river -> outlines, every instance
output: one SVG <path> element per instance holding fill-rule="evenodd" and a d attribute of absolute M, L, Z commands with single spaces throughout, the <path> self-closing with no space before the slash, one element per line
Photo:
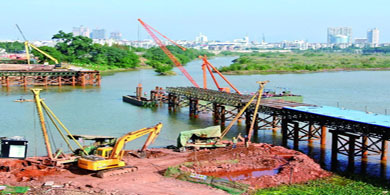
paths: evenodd
<path fill-rule="evenodd" d="M 175 113 L 168 112 L 166 105 L 156 109 L 138 107 L 122 102 L 122 95 L 135 94 L 135 88 L 138 83 L 142 83 L 145 91 L 149 91 L 156 86 L 166 87 L 171 86 L 191 86 L 190 82 L 176 68 L 177 76 L 158 76 L 153 70 L 143 69 L 143 70 L 123 72 L 103 76 L 101 87 L 75 87 L 67 86 L 46 88 L 41 92 L 41 96 L 47 104 L 69 129 L 74 134 L 110 135 L 118 137 L 128 132 L 155 125 L 161 121 L 164 126 L 160 135 L 152 146 L 157 147 L 169 145 L 176 145 L 176 140 L 180 131 L 206 127 L 214 124 L 210 116 L 203 115 L 197 119 L 188 119 L 188 108 L 183 108 Z M 337 106 L 356 110 L 367 111 L 382 114 L 390 114 L 390 71 L 342 71 L 340 72 L 327 72 L 295 74 L 247 75 L 229 75 L 225 76 L 242 92 L 254 92 L 258 87 L 256 81 L 270 80 L 266 88 L 280 90 L 286 88 L 296 94 L 304 95 L 304 102 L 319 105 Z M 28 155 L 46 155 L 45 148 L 34 103 L 18 103 L 13 101 L 21 97 L 32 99 L 31 91 L 22 87 L 2 87 L 0 91 L 0 137 L 5 137 L 18 135 L 23 136 L 29 141 Z M 186 65 L 186 69 L 202 87 L 201 60 L 194 60 Z M 274 135 L 268 130 L 261 130 L 258 136 L 259 141 L 279 145 L 281 141 L 281 133 Z M 369 156 L 368 173 L 379 176 L 379 157 Z M 229 65 L 235 57 L 217 57 L 209 60 L 215 66 Z M 54 127 L 50 126 L 49 130 L 52 134 L 57 148 L 66 149 L 66 145 L 60 138 Z M 145 140 L 145 136 L 126 145 L 128 149 L 140 148 Z M 229 132 L 228 137 L 234 136 L 245 128 L 243 126 L 236 126 Z M 314 159 L 318 159 L 320 155 L 319 148 L 314 148 L 311 155 Z M 330 155 L 330 150 L 326 152 L 325 167 L 329 169 Z M 306 143 L 301 143 L 299 150 L 307 153 L 309 149 Z M 346 163 L 346 158 L 339 155 L 340 164 L 342 168 Z M 208 82 L 210 88 L 213 84 L 210 78 Z M 330 146 L 330 136 L 326 145 Z M 359 165 L 358 157 L 355 164 Z M 315 146 L 320 145 L 315 142 Z"/>

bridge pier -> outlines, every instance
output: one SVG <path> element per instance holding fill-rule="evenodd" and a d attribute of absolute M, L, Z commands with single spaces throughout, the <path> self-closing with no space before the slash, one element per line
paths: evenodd
<path fill-rule="evenodd" d="M 249 138 L 249 132 L 252 121 L 253 120 L 257 121 L 254 124 L 253 130 L 255 130 L 252 132 L 257 132 L 255 131 L 259 130 L 259 122 L 261 119 L 259 117 L 259 113 L 256 114 L 256 116 L 254 116 L 254 110 L 250 109 L 249 109 L 245 111 L 245 118 L 246 130 L 246 134 Z"/>
<path fill-rule="evenodd" d="M 198 107 L 199 101 L 198 99 L 190 98 L 189 99 L 189 113 L 190 117 L 198 118 Z"/>
<path fill-rule="evenodd" d="M 280 129 L 281 126 L 280 125 L 281 120 L 279 116 L 275 114 L 273 115 L 272 126 L 271 125 L 273 132 L 275 132 L 279 129 Z"/>
<path fill-rule="evenodd" d="M 224 124 L 226 120 L 226 110 L 225 106 L 221 105 L 222 104 L 213 103 L 213 112 L 214 122 Z"/>
<path fill-rule="evenodd" d="M 274 133 L 275 132 L 280 128 L 280 118 L 275 114 L 271 114 L 267 115 L 264 115 L 264 118 L 259 118 L 258 117 L 259 121 L 258 129 L 272 129 Z"/>
<path fill-rule="evenodd" d="M 344 155 L 348 157 L 348 168 L 351 169 L 354 167 L 355 157 L 360 155 L 362 163 L 362 171 L 364 171 L 366 167 L 367 163 L 368 155 L 381 155 L 381 163 L 386 165 L 387 149 L 388 149 L 387 144 L 388 141 L 382 138 L 377 138 L 366 136 L 368 135 L 349 133 L 344 131 L 338 130 L 329 130 L 332 134 L 332 153 L 331 158 L 333 170 L 337 165 L 337 158 L 338 154 Z"/>
<path fill-rule="evenodd" d="M 171 110 L 175 111 L 178 106 L 178 100 L 179 100 L 178 96 L 177 96 L 173 94 L 169 93 L 168 96 L 168 109 Z"/>
<path fill-rule="evenodd" d="M 313 122 L 309 121 L 310 122 L 305 124 L 305 123 L 297 121 L 290 120 L 286 118 L 282 119 L 282 129 L 281 127 L 282 135 L 282 144 L 283 146 L 287 146 L 288 139 L 289 140 L 293 140 L 293 145 L 295 150 L 299 148 L 299 142 L 302 141 L 307 141 L 309 145 L 310 144 L 315 140 L 317 140 L 321 138 L 321 144 L 326 139 L 322 139 L 322 134 L 323 132 L 320 133 L 321 127 L 316 126 Z M 326 136 L 326 131 L 323 135 Z"/>

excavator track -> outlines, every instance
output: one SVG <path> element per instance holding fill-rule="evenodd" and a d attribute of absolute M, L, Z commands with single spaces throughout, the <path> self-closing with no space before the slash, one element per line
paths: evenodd
<path fill-rule="evenodd" d="M 100 171 L 96 173 L 96 176 L 100 178 L 104 178 L 106 177 L 118 175 L 134 172 L 138 170 L 138 167 L 134 166 L 123 166 L 125 167 L 120 167 L 108 169 Z"/>

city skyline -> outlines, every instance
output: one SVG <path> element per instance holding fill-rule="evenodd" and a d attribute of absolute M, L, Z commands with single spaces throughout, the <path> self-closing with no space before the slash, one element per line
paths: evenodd
<path fill-rule="evenodd" d="M 151 0 L 147 2 L 138 2 L 118 1 L 112 2 L 87 0 L 82 2 L 74 1 L 63 2 L 43 0 L 38 0 L 33 2 L 25 0 L 2 3 L 4 10 L 0 15 L 3 18 L 8 18 L 1 23 L 0 40 L 11 40 L 22 39 L 14 24 L 19 24 L 29 40 L 47 40 L 60 30 L 71 33 L 73 27 L 81 25 L 106 29 L 106 32 L 122 32 L 122 39 L 137 40 L 139 31 L 139 40 L 151 38 L 138 23 L 137 18 L 141 19 L 172 39 L 177 40 L 193 40 L 200 32 L 208 36 L 208 40 L 232 40 L 246 36 L 250 37 L 251 41 L 261 41 L 264 33 L 267 42 L 277 42 L 285 40 L 306 40 L 310 42 L 326 43 L 327 28 L 347 26 L 353 29 L 353 38 L 365 37 L 368 29 L 377 28 L 381 31 L 380 38 L 381 43 L 390 42 L 390 27 L 385 25 L 390 15 L 386 10 L 388 2 L 379 0 L 374 0 L 369 3 L 361 1 L 345 1 L 341 2 L 333 0 L 325 1 L 287 0 L 278 0 L 270 2 L 245 0 L 240 2 L 232 1 L 215 2 L 203 1 L 186 1 L 170 0 L 162 2 L 155 0 Z M 19 13 L 24 14 L 16 14 L 12 8 L 14 4 L 18 4 Z M 42 27 L 43 31 L 36 27 Z M 198 6 L 203 4 L 209 6 Z M 36 10 L 46 10 L 41 12 Z"/>

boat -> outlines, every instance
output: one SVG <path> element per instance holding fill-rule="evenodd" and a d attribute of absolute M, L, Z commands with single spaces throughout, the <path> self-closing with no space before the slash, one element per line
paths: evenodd
<path fill-rule="evenodd" d="M 20 98 L 13 101 L 16 102 L 33 102 L 36 100 L 32 99 L 28 99 Z M 42 98 L 40 99 L 44 100 L 44 98 Z"/>
<path fill-rule="evenodd" d="M 137 106 L 147 107 L 150 106 L 155 106 L 156 104 L 155 102 L 147 99 L 148 98 L 143 97 L 139 97 L 139 98 L 136 96 L 131 95 L 127 95 L 122 97 L 123 101 Z"/>
<path fill-rule="evenodd" d="M 32 102 L 35 100 L 31 99 L 27 99 L 22 98 L 14 100 L 14 102 Z"/>
<path fill-rule="evenodd" d="M 275 91 L 269 90 L 265 90 L 263 93 L 262 98 L 267 99 L 281 99 L 281 100 L 294 102 L 303 103 L 303 96 L 301 95 L 292 94 L 291 91 L 285 90 L 284 90 L 280 93 L 276 93 Z"/>

